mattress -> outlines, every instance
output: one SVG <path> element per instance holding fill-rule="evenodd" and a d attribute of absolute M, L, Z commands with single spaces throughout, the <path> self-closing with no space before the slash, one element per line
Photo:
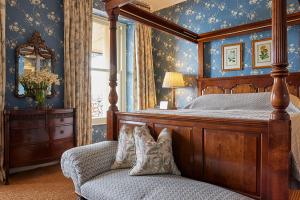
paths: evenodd
<path fill-rule="evenodd" d="M 136 113 L 151 114 L 161 114 L 172 115 L 189 116 L 200 117 L 219 118 L 238 119 L 257 120 L 268 121 L 271 113 L 273 109 L 270 102 L 270 93 L 252 93 L 250 94 L 234 94 L 226 95 L 222 94 L 218 95 L 208 95 L 199 97 L 192 102 L 183 109 L 173 110 L 167 110 L 151 109 L 139 111 Z M 292 162 L 292 166 L 293 176 L 300 182 L 300 99 L 294 96 L 290 96 L 291 102 L 287 109 L 288 113 L 290 114 L 292 127 L 291 140 Z"/>

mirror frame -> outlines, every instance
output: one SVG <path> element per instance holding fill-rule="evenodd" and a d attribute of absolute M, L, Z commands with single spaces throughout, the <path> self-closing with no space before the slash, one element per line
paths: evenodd
<path fill-rule="evenodd" d="M 32 53 L 32 55 L 38 55 L 42 57 L 47 59 L 51 59 L 51 72 L 54 73 L 55 54 L 52 49 L 48 48 L 45 43 L 45 42 L 42 38 L 40 33 L 36 31 L 35 31 L 32 36 L 26 43 L 22 44 L 16 48 L 16 61 L 15 80 L 15 96 L 18 98 L 23 98 L 27 97 L 24 94 L 22 95 L 19 94 L 19 62 L 20 56 L 26 56 L 21 54 L 21 49 L 31 46 L 29 47 L 34 47 L 34 49 Z M 46 96 L 48 97 L 46 98 L 51 98 L 55 96 L 56 92 L 53 84 L 51 87 L 51 94 Z M 44 54 L 43 55 L 41 50 L 46 50 L 47 52 L 50 56 L 48 57 L 47 58 Z"/>

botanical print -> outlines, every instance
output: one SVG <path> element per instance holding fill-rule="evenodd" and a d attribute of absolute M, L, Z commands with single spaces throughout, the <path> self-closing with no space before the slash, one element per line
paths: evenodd
<path fill-rule="evenodd" d="M 272 63 L 272 40 L 270 39 L 265 39 L 261 40 L 256 40 L 252 42 L 253 54 L 253 68 L 266 68 L 271 67 Z"/>
<path fill-rule="evenodd" d="M 154 13 L 198 33 L 203 33 L 220 29 L 267 19 L 271 17 L 271 9 L 272 5 L 271 0 L 247 0 L 243 1 L 237 0 L 225 0 L 221 2 L 218 0 L 187 0 L 187 1 L 159 11 Z M 183 107 L 197 96 L 197 84 L 196 80 L 198 73 L 197 45 L 153 29 L 153 33 L 152 37 L 153 43 L 153 49 L 155 76 L 157 91 L 157 101 L 166 100 L 171 99 L 171 93 L 167 90 L 161 88 L 163 78 L 166 71 L 176 71 L 181 72 L 190 78 L 187 83 L 191 86 L 176 90 L 177 107 Z M 204 52 L 205 68 L 204 73 L 205 77 L 225 77 L 249 75 L 268 74 L 271 72 L 271 68 L 259 69 L 252 69 L 252 40 L 257 40 L 271 37 L 271 31 L 264 31 L 255 33 L 222 39 L 206 43 Z M 231 44 L 243 42 L 243 69 L 234 71 L 222 71 L 222 57 L 221 46 L 225 44 Z M 289 71 L 294 72 L 299 71 L 300 67 L 300 39 L 299 35 L 300 25 L 288 27 L 288 45 Z M 287 12 L 290 14 L 300 11 L 298 0 L 287 0 Z"/>
<path fill-rule="evenodd" d="M 222 67 L 223 71 L 240 70 L 241 70 L 242 60 L 241 61 L 242 55 L 242 44 L 240 43 L 238 44 L 231 44 L 223 45 L 222 48 Z"/>
<path fill-rule="evenodd" d="M 258 45 L 257 50 L 258 48 L 257 54 L 258 52 L 258 63 L 266 62 L 270 62 L 271 60 L 271 46 L 270 44 L 267 44 L 263 45 Z"/>
<path fill-rule="evenodd" d="M 225 49 L 225 53 L 226 57 L 225 61 L 227 66 L 233 66 L 237 65 L 238 53 L 238 48 L 234 48 L 230 49 Z"/>

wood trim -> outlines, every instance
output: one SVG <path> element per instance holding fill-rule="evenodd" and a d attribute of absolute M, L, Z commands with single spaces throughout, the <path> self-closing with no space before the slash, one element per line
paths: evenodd
<path fill-rule="evenodd" d="M 289 157 L 291 149 L 291 123 L 289 114 L 286 110 L 289 105 L 290 101 L 289 93 L 286 81 L 288 74 L 288 69 L 287 30 L 287 0 L 272 0 L 272 41 L 273 63 L 272 76 L 274 80 L 271 97 L 271 102 L 274 109 L 270 118 L 270 125 L 268 137 L 269 145 L 268 153 L 269 163 L 268 190 L 268 199 L 275 200 L 289 199 L 289 191 L 290 159 Z"/>
<path fill-rule="evenodd" d="M 220 90 L 218 91 L 223 91 L 222 93 L 230 94 L 232 89 L 233 88 L 239 85 L 251 85 L 257 89 L 257 92 L 270 92 L 269 88 L 271 88 L 273 84 L 273 78 L 268 74 L 264 75 L 255 75 L 245 76 L 233 77 L 211 78 L 199 78 L 198 83 L 198 91 L 199 95 L 202 95 L 203 91 L 204 91 L 208 88 L 216 88 Z M 295 72 L 297 73 L 290 73 L 288 77 L 287 78 L 287 83 L 289 87 L 297 88 L 295 89 L 298 90 L 293 93 L 293 95 L 300 97 L 300 92 L 299 94 L 300 86 L 300 72 Z"/>
<path fill-rule="evenodd" d="M 112 10 L 107 10 L 108 16 L 109 16 L 110 26 L 110 73 L 109 84 L 110 88 L 109 99 L 110 106 L 108 111 L 107 112 L 107 139 L 112 140 L 116 140 L 118 139 L 113 137 L 116 131 L 117 126 L 116 125 L 116 116 L 115 114 L 118 110 L 117 101 L 118 103 L 118 95 L 116 90 L 117 84 L 117 64 L 118 66 L 117 57 L 117 23 L 119 14 L 119 10 L 120 9 L 116 8 Z"/>
<path fill-rule="evenodd" d="M 120 7 L 129 3 L 133 2 L 135 0 L 106 0 L 105 3 L 106 10 L 109 10 Z"/>
<path fill-rule="evenodd" d="M 268 68 L 272 68 L 271 64 L 270 66 L 255 66 L 255 53 L 256 55 L 255 50 L 255 43 L 265 41 L 272 40 L 272 38 L 264 38 L 266 39 L 257 40 L 253 40 L 252 43 L 252 68 L 255 69 Z"/>
<path fill-rule="evenodd" d="M 194 43 L 198 43 L 197 38 L 198 40 L 198 34 L 191 31 L 165 19 L 149 12 L 142 9 L 132 4 L 127 4 L 121 7 L 120 8 L 120 15 L 134 20 L 142 23 L 156 29 L 166 32 L 184 39 Z"/>
<path fill-rule="evenodd" d="M 205 64 L 204 55 L 204 44 L 203 42 L 199 42 L 198 45 L 198 68 L 199 78 L 204 78 L 204 68 L 205 70 L 204 62 Z"/>
<path fill-rule="evenodd" d="M 222 39 L 235 36 L 248 34 L 251 33 L 258 32 L 266 30 L 270 30 L 272 28 L 272 24 L 271 19 L 266 20 L 242 25 L 224 29 L 219 30 L 205 33 L 197 35 L 199 36 L 198 42 L 207 42 L 215 40 Z M 287 17 L 287 25 L 292 25 L 299 24 L 300 22 L 300 12 L 298 12 L 293 14 L 289 14 Z"/>
<path fill-rule="evenodd" d="M 234 71 L 238 71 L 243 69 L 243 43 L 237 43 L 233 44 L 228 44 L 222 45 L 222 49 L 221 53 L 222 55 L 221 54 L 222 58 L 222 70 L 223 72 Z M 224 49 L 225 47 L 229 47 L 232 46 L 240 46 L 240 66 L 239 68 L 225 69 L 224 68 Z"/>

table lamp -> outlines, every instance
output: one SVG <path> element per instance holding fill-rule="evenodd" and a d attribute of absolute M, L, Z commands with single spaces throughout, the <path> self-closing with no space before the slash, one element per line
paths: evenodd
<path fill-rule="evenodd" d="M 177 72 L 166 72 L 163 83 L 163 88 L 171 88 L 172 90 L 172 102 L 171 109 L 176 109 L 175 91 L 176 88 L 184 87 L 184 83 L 183 76 L 181 73 Z"/>

